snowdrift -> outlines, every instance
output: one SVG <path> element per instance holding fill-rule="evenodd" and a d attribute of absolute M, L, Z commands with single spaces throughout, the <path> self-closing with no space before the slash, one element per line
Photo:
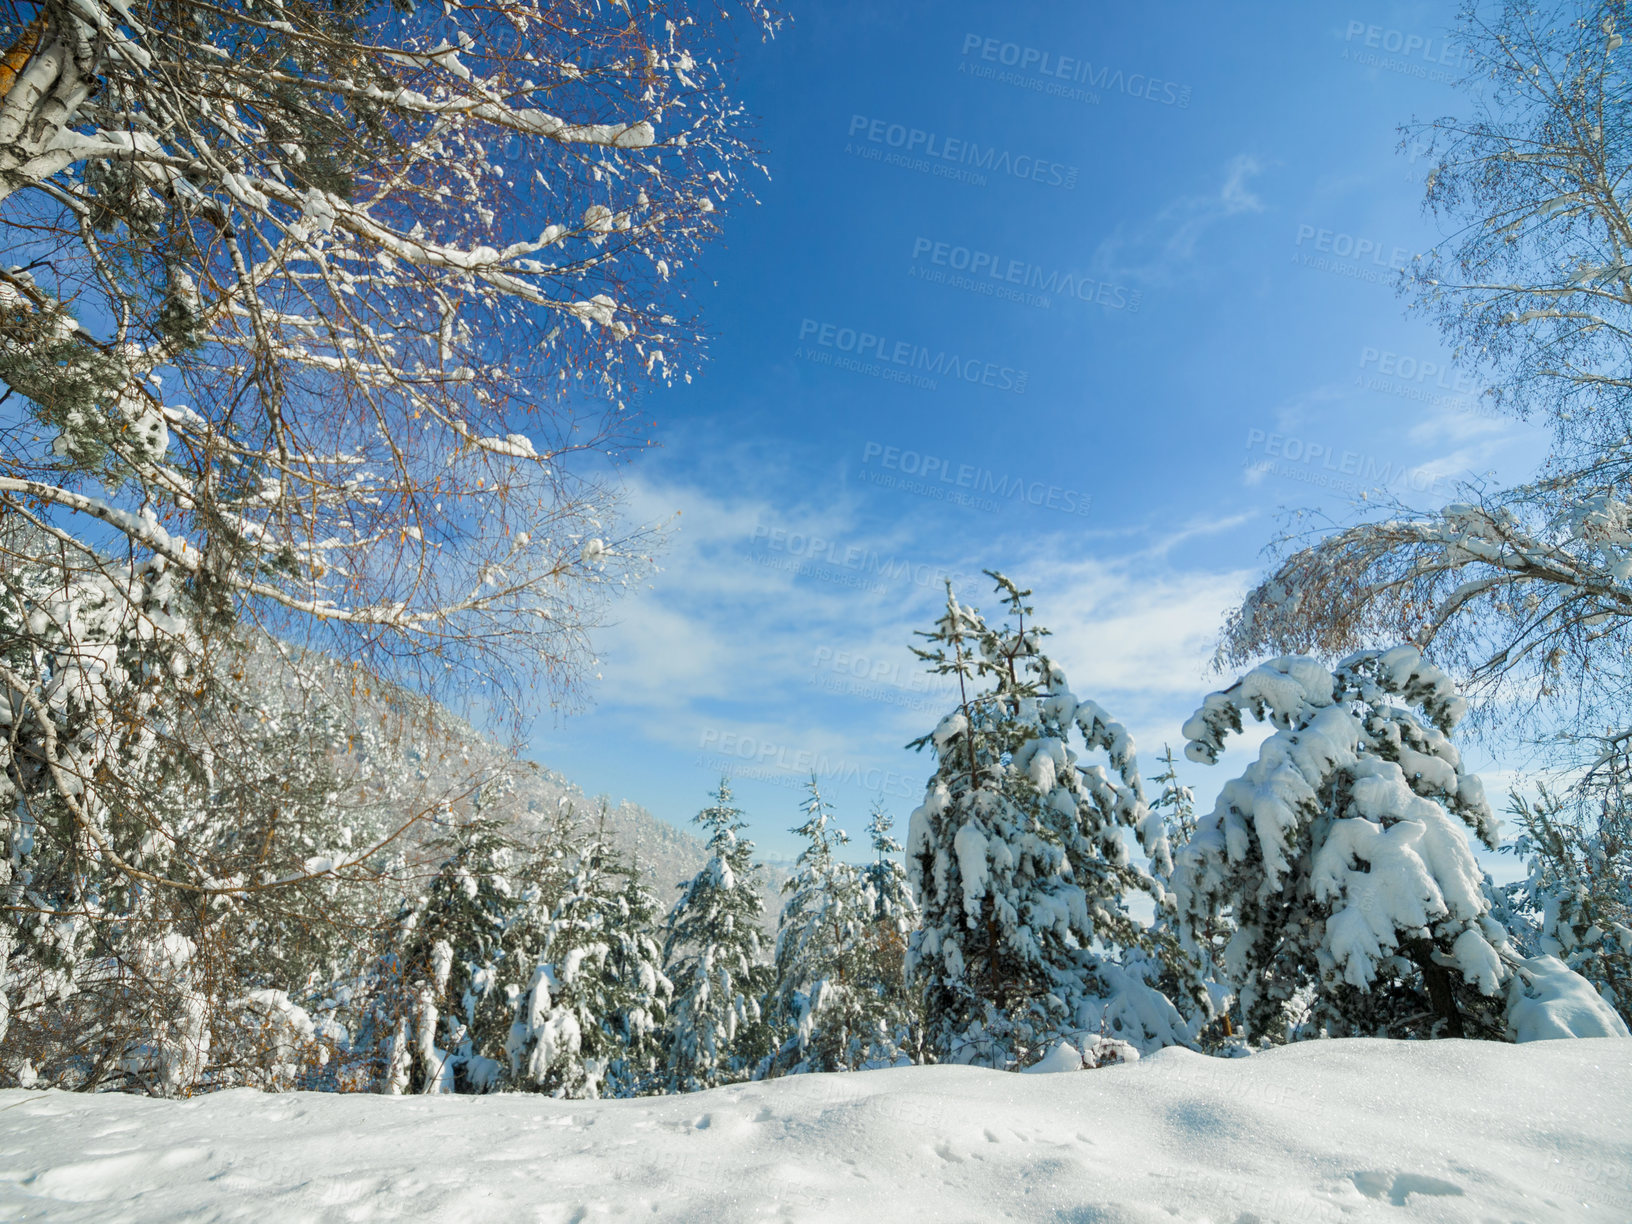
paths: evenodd
<path fill-rule="evenodd" d="M 14 1091 L 0 1095 L 0 1218 L 63 1221 L 251 1221 L 380 1220 L 564 1222 L 619 1218 L 708 1221 L 1078 1221 L 1243 1224 L 1388 1221 L 1623 1222 L 1632 1219 L 1632 1041 L 1584 1040 L 1529 1044 L 1357 1040 L 1308 1043 L 1229 1061 L 1171 1049 L 1130 1065 L 1064 1074 L 1018 1076 L 954 1066 L 801 1077 L 683 1096 L 612 1102 L 566 1102 L 527 1096 L 416 1098 L 229 1092 L 182 1102 Z"/>

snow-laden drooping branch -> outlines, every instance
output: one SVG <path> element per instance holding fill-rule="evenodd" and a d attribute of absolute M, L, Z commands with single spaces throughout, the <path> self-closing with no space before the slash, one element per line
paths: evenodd
<path fill-rule="evenodd" d="M 1475 720 L 1569 717 L 1577 726 L 1596 726 L 1606 717 L 1618 726 L 1628 681 L 1623 662 L 1632 615 L 1632 500 L 1627 497 L 1623 464 L 1606 455 L 1605 462 L 1425 513 L 1398 509 L 1389 517 L 1354 524 L 1290 549 L 1226 624 L 1222 656 L 1239 663 L 1273 650 L 1335 656 L 1385 640 L 1409 640 L 1464 676 L 1482 700 Z"/>

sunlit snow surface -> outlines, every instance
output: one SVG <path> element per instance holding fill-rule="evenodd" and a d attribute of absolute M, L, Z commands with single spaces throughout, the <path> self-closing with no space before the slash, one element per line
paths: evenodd
<path fill-rule="evenodd" d="M 0 1095 L 0 1218 L 100 1221 L 254 1220 L 590 1221 L 599 1219 L 857 1221 L 1065 1221 L 1242 1224 L 1319 1221 L 1632 1221 L 1632 1041 L 1598 1040 L 1530 1044 L 1323 1042 L 1226 1061 L 1172 1049 L 1130 1066 L 1030 1077 L 948 1067 L 795 1078 L 680 1097 L 601 1103 L 561 1102 L 525 1096 L 426 1099 L 233 1092 L 183 1102 L 12 1091 Z"/>

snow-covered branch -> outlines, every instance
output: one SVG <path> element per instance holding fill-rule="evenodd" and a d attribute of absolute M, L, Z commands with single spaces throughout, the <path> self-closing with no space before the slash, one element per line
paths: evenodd
<path fill-rule="evenodd" d="M 14 232 L 0 215 L 15 266 L 0 267 L 0 382 L 23 397 L 34 437 L 0 466 L 0 491 L 52 529 L 162 557 L 286 633 L 305 627 L 325 642 L 346 630 L 383 665 L 435 655 L 432 675 L 495 651 L 558 697 L 570 693 L 601 596 L 646 562 L 642 531 L 616 528 L 611 483 L 585 477 L 579 457 L 616 458 L 641 440 L 630 402 L 646 383 L 684 375 L 699 329 L 673 311 L 672 280 L 715 230 L 749 155 L 724 88 L 714 31 L 671 3 L 603 8 L 587 0 L 490 8 L 456 1 L 433 11 L 381 4 L 352 19 L 323 11 L 187 0 L 180 7 L 110 0 L 49 0 L 5 51 L 0 82 L 0 199 L 26 192 L 35 226 Z"/>

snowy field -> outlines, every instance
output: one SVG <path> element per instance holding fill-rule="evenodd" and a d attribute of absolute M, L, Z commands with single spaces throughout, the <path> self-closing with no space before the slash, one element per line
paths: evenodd
<path fill-rule="evenodd" d="M 1586 1040 L 1527 1044 L 1355 1041 L 1304 1044 L 1230 1061 L 1170 1049 L 1134 1065 L 1065 1074 L 1019 1076 L 950 1066 L 788 1079 L 679 1097 L 585 1104 L 520 1096 L 419 1098 L 230 1092 L 184 1102 L 12 1091 L 0 1095 L 0 1219 L 81 1221 L 380 1220 L 564 1222 L 606 1219 L 852 1221 L 1040 1221 L 1253 1224 L 1384 1221 L 1632 1221 L 1632 1041 Z"/>

